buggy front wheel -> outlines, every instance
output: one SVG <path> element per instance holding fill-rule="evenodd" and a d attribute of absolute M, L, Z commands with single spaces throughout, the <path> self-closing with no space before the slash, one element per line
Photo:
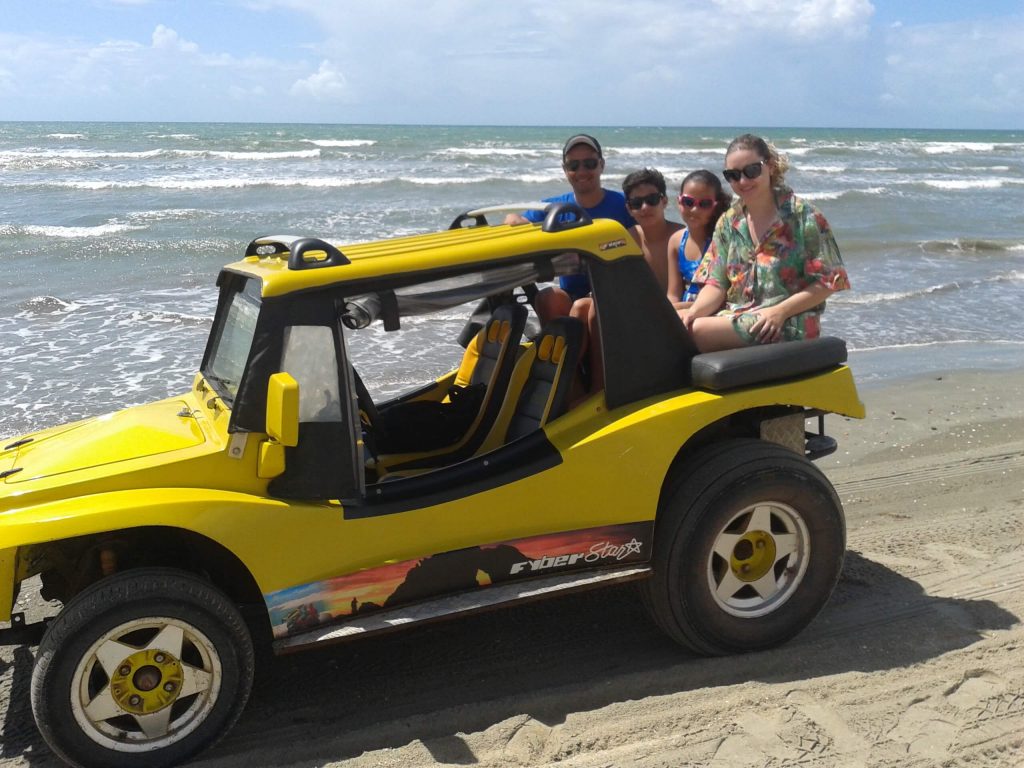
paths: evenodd
<path fill-rule="evenodd" d="M 222 592 L 193 575 L 167 569 L 148 569 L 121 573 L 97 583 L 76 596 L 54 620 L 40 644 L 30 692 L 35 721 L 48 745 L 68 763 L 86 768 L 146 768 L 177 764 L 212 744 L 230 728 L 243 709 L 251 687 L 254 665 L 251 639 L 239 611 Z"/>

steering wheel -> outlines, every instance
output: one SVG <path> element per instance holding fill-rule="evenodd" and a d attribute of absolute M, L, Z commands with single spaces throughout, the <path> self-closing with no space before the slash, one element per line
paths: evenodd
<path fill-rule="evenodd" d="M 360 415 L 364 442 L 372 457 L 376 458 L 378 454 L 376 438 L 375 426 L 379 418 L 379 414 L 369 392 L 354 366 L 352 370 Z"/>

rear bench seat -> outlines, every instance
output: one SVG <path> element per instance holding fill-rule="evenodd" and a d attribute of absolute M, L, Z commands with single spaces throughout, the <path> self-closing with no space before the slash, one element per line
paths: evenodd
<path fill-rule="evenodd" d="M 835 337 L 820 337 L 813 339 L 754 346 L 696 355 L 691 362 L 692 383 L 694 387 L 717 392 L 757 384 L 766 383 L 834 368 L 848 360 L 845 340 Z"/>

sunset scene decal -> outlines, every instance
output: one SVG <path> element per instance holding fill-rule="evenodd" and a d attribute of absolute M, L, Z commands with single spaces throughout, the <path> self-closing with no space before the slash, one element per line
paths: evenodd
<path fill-rule="evenodd" d="M 621 564 L 648 560 L 650 556 L 651 523 L 634 523 L 550 534 L 441 553 L 422 558 L 387 564 L 355 573 L 274 592 L 266 596 L 275 636 L 282 637 L 361 614 L 415 602 L 436 596 L 466 591 L 508 581 L 555 574 L 587 568 L 612 567 Z"/>

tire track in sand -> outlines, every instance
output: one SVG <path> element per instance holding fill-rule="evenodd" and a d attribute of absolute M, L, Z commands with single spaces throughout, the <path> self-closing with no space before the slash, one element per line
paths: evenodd
<path fill-rule="evenodd" d="M 1012 451 L 998 454 L 969 458 L 962 458 L 887 475 L 873 475 L 869 477 L 834 483 L 835 487 L 840 496 L 866 493 L 893 487 L 957 477 L 961 477 L 1018 468 L 1024 465 L 1024 451 Z"/>

